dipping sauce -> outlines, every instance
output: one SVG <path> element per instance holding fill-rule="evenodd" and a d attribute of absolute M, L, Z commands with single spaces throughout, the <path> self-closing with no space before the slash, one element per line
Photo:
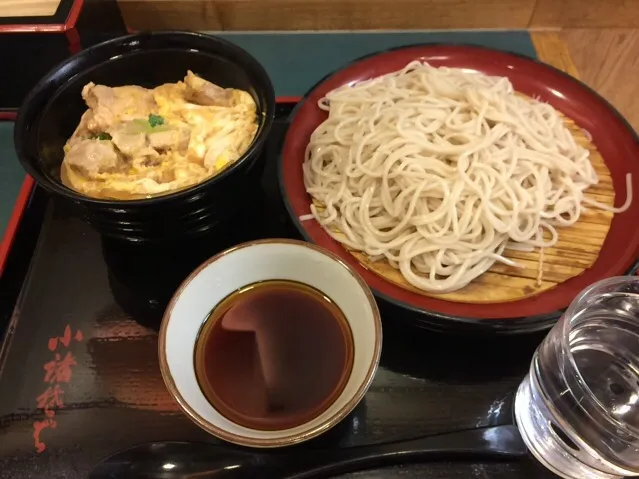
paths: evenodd
<path fill-rule="evenodd" d="M 251 284 L 229 295 L 212 311 L 202 327 L 195 347 L 195 371 L 201 390 L 213 407 L 230 420 L 245 427 L 261 430 L 280 430 L 295 427 L 311 421 L 327 409 L 342 392 L 350 376 L 353 363 L 353 339 L 349 324 L 341 310 L 327 297 L 315 288 L 294 281 L 274 280 Z"/>

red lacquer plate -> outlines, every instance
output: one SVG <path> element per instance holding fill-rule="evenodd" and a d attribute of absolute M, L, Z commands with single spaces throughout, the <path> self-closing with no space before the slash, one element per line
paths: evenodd
<path fill-rule="evenodd" d="M 306 145 L 313 130 L 328 116 L 316 104 L 329 91 L 345 84 L 372 78 L 400 69 L 413 60 L 428 61 L 431 65 L 473 69 L 486 74 L 508 77 L 517 91 L 547 102 L 590 132 L 611 173 L 616 193 L 616 205 L 622 205 L 626 196 L 625 174 L 633 173 L 633 191 L 639 191 L 639 139 L 627 122 L 608 102 L 582 83 L 559 70 L 523 56 L 479 47 L 440 45 L 414 45 L 387 51 L 363 58 L 328 76 L 307 93 L 294 112 L 286 137 L 280 161 L 280 186 L 288 211 L 297 227 L 306 239 L 332 251 L 355 268 L 370 286 L 377 297 L 418 315 L 413 320 L 425 326 L 444 329 L 466 327 L 508 332 L 521 332 L 548 328 L 582 289 L 602 278 L 632 273 L 639 253 L 639 197 L 634 200 L 630 209 L 623 213 L 615 215 L 598 259 L 593 266 L 582 274 L 537 295 L 508 303 L 480 304 L 453 302 L 426 297 L 396 286 L 364 268 L 314 220 L 301 222 L 297 218 L 310 213 L 310 198 L 304 189 L 302 167 Z"/>

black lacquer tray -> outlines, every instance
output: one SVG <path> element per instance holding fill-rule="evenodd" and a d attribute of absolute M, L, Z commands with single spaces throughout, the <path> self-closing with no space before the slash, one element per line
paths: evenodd
<path fill-rule="evenodd" d="M 165 305 L 176 286 L 198 264 L 221 249 L 253 238 L 296 235 L 280 202 L 276 177 L 276 160 L 292 104 L 282 104 L 266 151 L 263 191 L 237 193 L 254 195 L 255 209 L 224 228 L 194 242 L 161 249 L 127 246 L 102 240 L 68 204 L 50 198 L 37 187 L 31 194 L 0 282 L 0 326 L 4 332 L 0 360 L 0 478 L 84 478 L 96 461 L 122 448 L 142 442 L 162 440 L 193 440 L 216 441 L 189 421 L 170 398 L 161 379 L 157 358 L 157 327 Z M 511 421 L 507 402 L 528 369 L 529 361 L 542 335 L 490 336 L 446 334 L 413 327 L 406 313 L 381 304 L 384 327 L 384 343 L 381 364 L 372 387 L 354 413 L 326 435 L 298 447 L 306 448 L 329 447 L 334 449 Z M 358 472 L 341 477 L 391 478 L 554 478 L 531 458 L 513 462 L 437 462 Z"/>

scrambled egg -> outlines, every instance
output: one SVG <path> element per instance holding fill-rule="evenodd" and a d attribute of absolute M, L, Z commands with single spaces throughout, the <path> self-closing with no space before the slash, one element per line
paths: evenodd
<path fill-rule="evenodd" d="M 108 87 L 91 83 L 85 86 L 82 93 L 89 109 L 83 116 L 76 130 L 65 146 L 65 156 L 61 169 L 61 176 L 64 184 L 77 191 L 91 197 L 122 200 L 143 198 L 168 193 L 197 184 L 221 172 L 245 153 L 254 139 L 258 128 L 256 103 L 248 92 L 234 89 L 223 89 L 189 72 L 183 82 L 165 84 L 151 90 L 136 86 Z"/>

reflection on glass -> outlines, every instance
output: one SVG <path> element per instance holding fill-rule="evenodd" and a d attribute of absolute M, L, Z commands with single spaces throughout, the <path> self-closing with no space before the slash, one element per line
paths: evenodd
<path fill-rule="evenodd" d="M 515 401 L 515 412 L 518 427 L 527 446 L 540 462 L 561 477 L 572 479 L 611 479 L 639 475 L 639 277 L 616 277 L 599 282 L 587 289 L 578 296 L 540 346 L 534 355 L 529 374 L 520 386 Z"/>

